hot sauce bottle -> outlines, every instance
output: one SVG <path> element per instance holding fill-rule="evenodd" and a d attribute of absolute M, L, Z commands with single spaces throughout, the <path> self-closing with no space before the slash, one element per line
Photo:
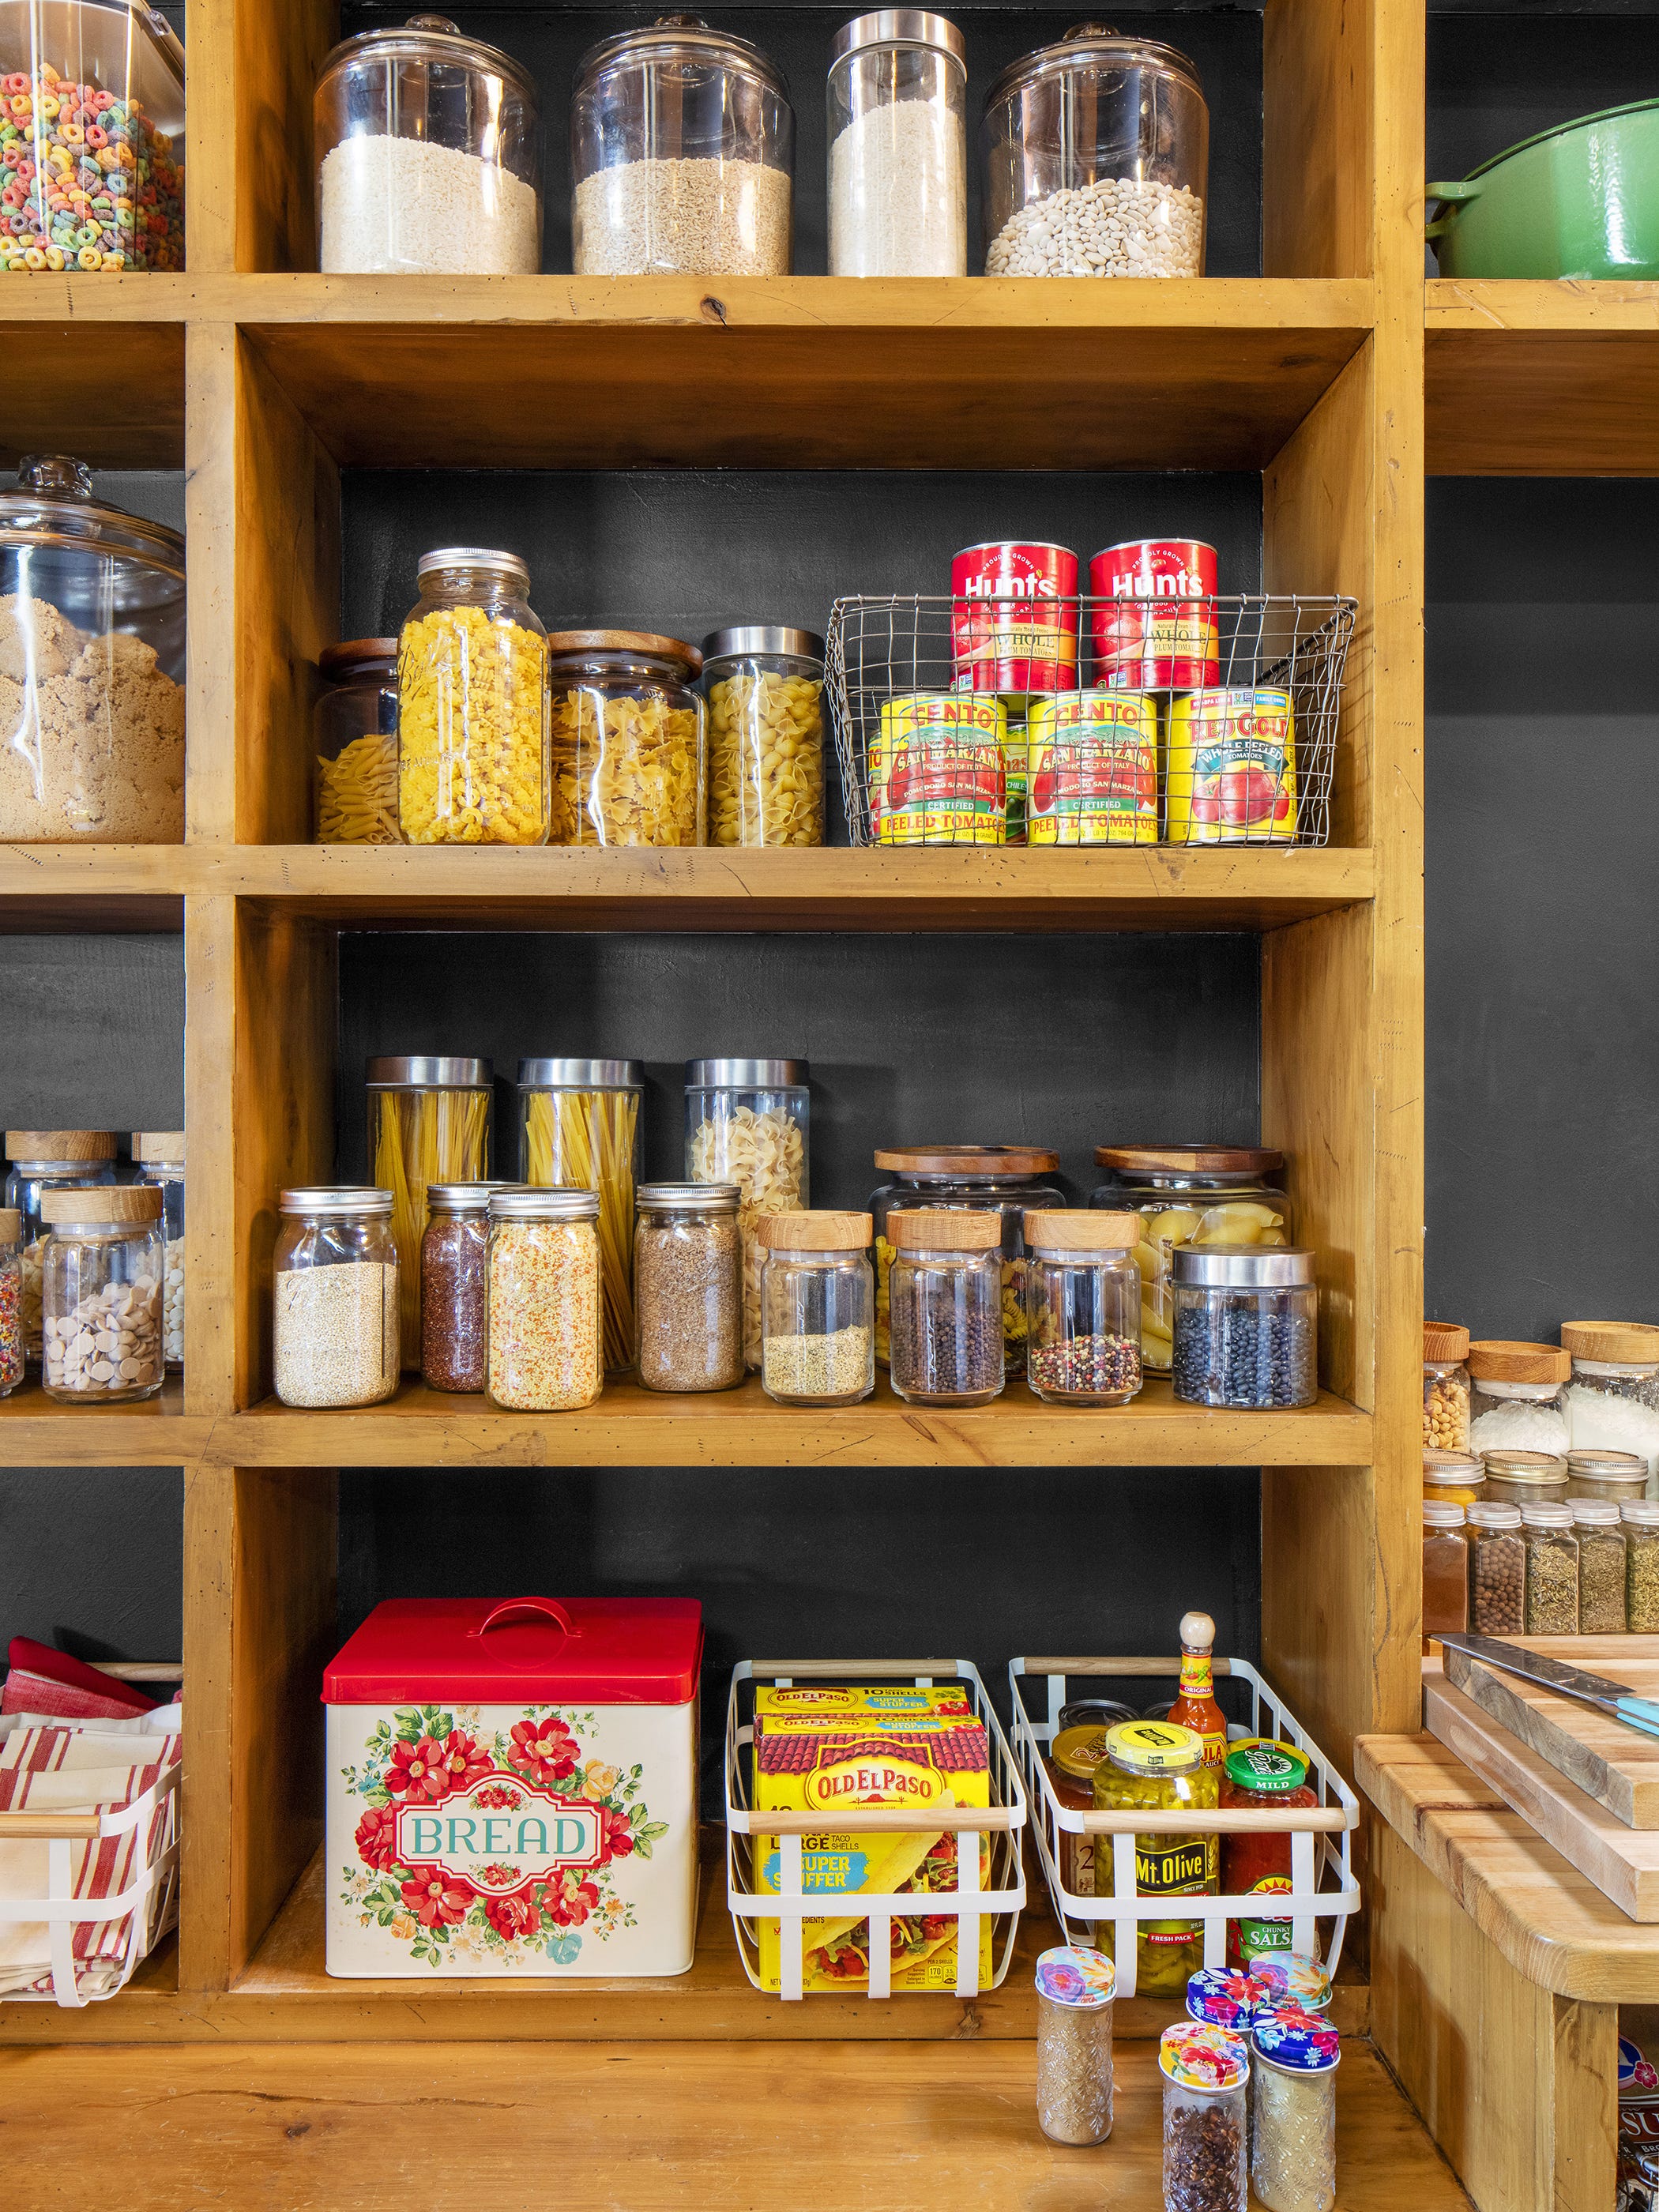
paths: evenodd
<path fill-rule="evenodd" d="M 1183 1616 L 1180 1624 L 1182 1657 L 1178 1695 L 1168 1716 L 1170 1722 L 1191 1729 L 1203 1739 L 1205 1765 L 1221 1769 L 1227 1748 L 1227 1722 L 1214 1698 L 1212 1650 L 1216 1631 L 1212 1619 L 1204 1613 L 1191 1612 Z"/>

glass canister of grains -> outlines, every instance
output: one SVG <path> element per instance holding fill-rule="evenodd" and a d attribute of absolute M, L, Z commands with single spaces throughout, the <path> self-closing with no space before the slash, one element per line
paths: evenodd
<path fill-rule="evenodd" d="M 1158 2057 L 1163 2078 L 1163 2200 L 1165 2212 L 1247 2212 L 1246 2087 L 1250 2075 L 1248 2048 L 1242 2038 L 1219 2027 L 1182 2020 L 1162 2032 Z"/>
<path fill-rule="evenodd" d="M 800 1059 L 708 1059 L 688 1061 L 685 1071 L 685 1176 L 688 1182 L 704 1184 L 733 1182 L 741 1193 L 738 1220 L 744 1247 L 744 1335 L 745 1364 L 751 1371 L 762 1367 L 761 1274 L 763 1254 L 759 1237 L 760 1224 L 769 1215 L 801 1212 L 810 1207 L 810 1097 L 808 1062 Z"/>
<path fill-rule="evenodd" d="M 1659 1634 L 1659 1503 L 1641 1502 L 1626 1505 L 1620 1509 L 1621 1525 L 1626 1534 L 1627 1553 L 1626 1619 L 1627 1632 L 1633 1634 Z"/>
<path fill-rule="evenodd" d="M 400 1261 L 401 1358 L 403 1368 L 415 1371 L 422 1366 L 420 1258 L 430 1184 L 478 1182 L 489 1177 L 493 1066 L 487 1059 L 462 1056 L 391 1055 L 369 1057 L 365 1066 L 369 1161 L 374 1186 L 393 1194 L 392 1231 Z"/>
<path fill-rule="evenodd" d="M 392 1228 L 394 1194 L 391 1189 L 357 1186 L 315 1186 L 283 1190 L 277 1205 L 283 1223 L 275 1249 L 274 1389 L 281 1403 L 306 1409 L 346 1408 L 382 1402 L 396 1391 L 400 1370 L 399 1251 Z"/>
<path fill-rule="evenodd" d="M 590 1189 L 497 1189 L 490 1194 L 486 1299 L 486 1388 L 491 1405 L 506 1411 L 577 1411 L 596 1401 L 602 1389 L 599 1196 Z"/>
<path fill-rule="evenodd" d="M 1311 1250 L 1217 1245 L 1208 1247 L 1177 1246 L 1171 1255 L 1175 1300 L 1173 1383 L 1176 1398 L 1191 1403 L 1255 1410 L 1310 1406 L 1317 1401 L 1316 1328 L 1317 1296 Z"/>
<path fill-rule="evenodd" d="M 1627 1540 L 1620 1521 L 1620 1506 L 1606 1500 L 1578 1499 L 1569 1505 L 1579 1550 L 1578 1632 L 1582 1634 L 1623 1634 L 1626 1629 Z"/>
<path fill-rule="evenodd" d="M 1263 2212 L 1331 2212 L 1336 2192 L 1335 2076 L 1341 2057 L 1340 2033 L 1328 2019 L 1291 2007 L 1274 2007 L 1258 2013 L 1252 2024 L 1254 2106 L 1250 2136 L 1250 2185 Z"/>
<path fill-rule="evenodd" d="M 1507 1636 L 1525 1632 L 1526 1546 L 1522 1534 L 1520 1509 L 1511 1504 L 1481 1502 L 1466 1509 L 1469 1547 L 1470 1627 L 1477 1634 Z"/>
<path fill-rule="evenodd" d="M 5 1136 L 9 1167 L 3 1202 L 20 1212 L 22 1248 L 21 1259 L 21 1328 L 26 1362 L 38 1366 L 41 1357 L 41 1242 L 44 1231 L 40 1208 L 45 1194 L 56 1189 L 79 1189 L 113 1184 L 116 1142 L 113 1132 L 80 1130 L 51 1131 L 8 1130 Z"/>
<path fill-rule="evenodd" d="M 862 15 L 840 27 L 832 44 L 828 88 L 830 274 L 839 276 L 963 276 L 966 271 L 966 119 L 964 47 L 961 32 L 944 16 L 921 10 L 895 9 Z"/>
<path fill-rule="evenodd" d="M 640 1187 L 634 1250 L 634 1285 L 640 1382 L 647 1389 L 665 1392 L 698 1392 L 731 1389 L 744 1380 L 742 1242 L 738 1217 L 741 1194 L 735 1184 L 654 1183 Z"/>
<path fill-rule="evenodd" d="M 779 1403 L 820 1407 L 858 1403 L 873 1392 L 873 1278 L 867 1255 L 872 1224 L 868 1213 L 820 1211 L 767 1215 L 757 1226 L 765 1256 L 762 1279 L 763 1387 Z"/>
<path fill-rule="evenodd" d="M 908 1402 L 968 1407 L 986 1404 L 1000 1394 L 1005 1381 L 1000 1311 L 1001 1221 L 997 1213 L 930 1208 L 891 1215 L 888 1224 L 895 1248 L 890 1278 L 890 1368 L 894 1393 Z"/>
<path fill-rule="evenodd" d="M 428 1217 L 420 1247 L 421 1375 L 429 1388 L 456 1393 L 481 1392 L 485 1387 L 486 1266 L 489 1200 L 493 1190 L 512 1187 L 489 1182 L 430 1183 L 427 1194 Z"/>
<path fill-rule="evenodd" d="M 1465 1632 L 1469 1627 L 1469 1555 L 1465 1506 L 1425 1498 L 1423 1506 L 1422 1637 L 1425 1640 L 1446 1632 Z"/>
<path fill-rule="evenodd" d="M 556 632 L 548 638 L 555 843 L 577 846 L 697 848 L 706 843 L 705 702 L 695 687 L 703 667 L 700 649 L 667 636 L 621 630 Z"/>
<path fill-rule="evenodd" d="M 1425 1322 L 1423 1330 L 1424 1449 L 1462 1451 L 1468 1448 L 1470 1381 L 1466 1362 L 1470 1341 L 1468 1331 L 1460 1325 Z"/>
<path fill-rule="evenodd" d="M 397 639 L 362 639 L 326 647 L 319 656 L 318 665 L 323 685 L 313 712 L 313 837 L 320 844 L 400 844 L 404 842 L 398 811 Z"/>
<path fill-rule="evenodd" d="M 1568 1354 L 1557 1346 L 1520 1341 L 1493 1340 L 1471 1342 L 1467 1364 L 1471 1380 L 1469 1449 L 1483 1455 L 1497 1449 L 1564 1454 L 1570 1443 L 1565 1389 L 1571 1366 Z"/>
<path fill-rule="evenodd" d="M 1570 1635 L 1578 1633 L 1579 1542 L 1573 1531 L 1571 1508 L 1564 1504 L 1535 1504 L 1520 1509 L 1526 1553 L 1525 1587 L 1526 1634 L 1531 1635 Z"/>
<path fill-rule="evenodd" d="M 165 1242 L 164 1346 L 167 1369 L 171 1372 L 182 1372 L 184 1363 L 185 1252 L 185 1171 L 184 1132 L 132 1132 L 131 1146 L 137 1183 L 154 1187 L 161 1192 Z"/>
<path fill-rule="evenodd" d="M 824 674 L 824 640 L 804 629 L 751 625 L 719 629 L 703 640 L 703 675 L 708 706 L 708 842 L 713 847 L 820 847 L 824 839 L 824 784 L 822 699 Z"/>
<path fill-rule="evenodd" d="M 1209 1811 L 1218 1804 L 1218 1771 L 1206 1762 L 1203 1740 L 1194 1730 L 1173 1723 L 1145 1719 L 1114 1727 L 1107 1732 L 1107 1757 L 1095 1768 L 1095 1809 L 1102 1811 L 1151 1810 Z M 1181 1897 L 1216 1893 L 1219 1844 L 1215 1834 L 1170 1836 L 1136 1832 L 1131 1852 L 1137 1896 L 1167 1897 L 1177 1912 Z M 1179 1996 L 1189 1975 L 1203 1964 L 1203 1921 L 1174 1917 L 1138 1923 L 1136 1942 L 1136 1995 Z M 1116 1890 L 1117 1838 L 1097 1837 L 1094 1869 L 1096 1899 L 1106 1910 Z M 1115 1959 L 1115 1935 L 1109 1917 L 1096 1921 L 1099 1946 Z"/>
<path fill-rule="evenodd" d="M 1643 1455 L 1650 1479 L 1659 1476 L 1659 1328 L 1644 1324 L 1598 1322 L 1564 1322 L 1559 1336 L 1571 1363 L 1566 1406 L 1572 1447 L 1621 1450 Z"/>
<path fill-rule="evenodd" d="M 1058 1153 L 1046 1148 L 1013 1146 L 969 1146 L 879 1149 L 873 1155 L 875 1166 L 892 1174 L 895 1181 L 879 1187 L 872 1196 L 877 1277 L 877 1359 L 888 1364 L 889 1275 L 894 1247 L 889 1223 L 896 1212 L 916 1208 L 997 1211 L 1002 1218 L 1002 1314 L 1006 1373 L 1017 1374 L 1024 1365 L 1026 1328 L 1024 1291 L 1027 1261 L 1023 1224 L 1029 1211 L 1066 1206 L 1063 1192 L 1049 1180 L 1059 1166 Z"/>
<path fill-rule="evenodd" d="M 598 1231 L 600 1252 L 604 1364 L 606 1374 L 623 1374 L 633 1365 L 636 1344 L 633 1280 L 636 1189 L 642 1152 L 644 1063 L 635 1059 L 521 1059 L 518 1065 L 520 1170 L 526 1186 L 593 1191 L 599 1197 Z"/>
<path fill-rule="evenodd" d="M 1140 1280 L 1133 1254 L 1141 1230 L 1138 1215 L 1089 1209 L 1037 1211 L 1025 1216 L 1027 1347 L 1027 1380 L 1033 1393 L 1045 1403 L 1111 1407 L 1127 1404 L 1141 1389 Z"/>
<path fill-rule="evenodd" d="M 154 1187 L 134 1185 L 53 1191 L 43 1197 L 41 1210 L 46 1235 L 42 1260 L 43 1385 L 49 1396 L 64 1402 L 110 1404 L 151 1397 L 161 1389 L 164 1370 L 162 1329 L 165 1243 L 161 1192 Z"/>
<path fill-rule="evenodd" d="M 1049 2140 L 1073 2146 L 1093 2146 L 1109 2139 L 1113 2125 L 1113 2021 L 1115 1971 L 1111 1960 L 1094 1948 L 1079 1946 L 1051 1948 L 1039 1955 L 1035 1973 L 1037 1998 L 1036 2071 L 1037 2112 L 1042 2130 Z"/>
<path fill-rule="evenodd" d="M 410 844 L 541 844 L 548 842 L 550 793 L 548 747 L 547 646 L 544 627 L 528 604 L 528 567 L 513 553 L 475 547 L 448 547 L 424 554 L 416 563 L 420 599 L 404 623 L 398 641 L 398 815 L 404 839 Z"/>
<path fill-rule="evenodd" d="M 21 1317 L 21 1215 L 16 1207 L 0 1207 L 0 1397 L 9 1395 L 22 1381 L 25 1370 Z"/>

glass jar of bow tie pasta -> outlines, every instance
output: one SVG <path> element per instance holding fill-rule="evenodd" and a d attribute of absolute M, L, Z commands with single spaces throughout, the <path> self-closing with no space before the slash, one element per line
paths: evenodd
<path fill-rule="evenodd" d="M 554 796 L 553 842 L 572 845 L 690 848 L 705 844 L 705 705 L 695 687 L 703 659 L 696 647 L 665 636 L 626 631 L 588 630 L 552 634 L 548 639 Z"/>
<path fill-rule="evenodd" d="M 824 641 L 813 633 L 794 629 L 754 626 L 717 630 L 704 641 L 704 674 L 709 708 L 708 842 L 720 847 L 802 847 L 822 845 L 824 835 L 822 697 L 824 673 Z"/>

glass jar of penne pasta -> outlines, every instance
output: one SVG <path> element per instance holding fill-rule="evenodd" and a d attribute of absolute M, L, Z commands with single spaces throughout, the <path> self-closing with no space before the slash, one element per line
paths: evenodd
<path fill-rule="evenodd" d="M 428 1186 L 483 1182 L 489 1176 L 493 1066 L 488 1059 L 440 1056 L 382 1056 L 367 1061 L 368 1145 L 371 1182 L 393 1194 L 392 1224 L 399 1261 L 401 1365 L 415 1370 L 422 1366 L 421 1247 L 428 1217 Z"/>
<path fill-rule="evenodd" d="M 318 667 L 324 684 L 313 715 L 314 842 L 324 843 L 404 843 L 398 809 L 397 639 L 368 638 L 329 646 L 319 656 Z"/>
<path fill-rule="evenodd" d="M 568 845 L 691 847 L 705 844 L 705 707 L 695 687 L 703 660 L 697 647 L 665 636 L 618 630 L 586 630 L 552 634 L 548 637 L 554 806 L 551 842 Z"/>
<path fill-rule="evenodd" d="M 518 1071 L 520 1178 L 528 1186 L 592 1191 L 598 1195 L 603 1370 L 612 1376 L 631 1369 L 636 1358 L 633 1285 L 636 1187 L 641 1171 L 644 1063 L 632 1060 L 541 1058 L 520 1060 Z"/>

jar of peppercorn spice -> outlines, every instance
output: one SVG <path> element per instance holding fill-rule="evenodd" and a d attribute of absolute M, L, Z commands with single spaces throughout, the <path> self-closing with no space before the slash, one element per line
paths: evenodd
<path fill-rule="evenodd" d="M 970 1407 L 988 1403 L 1002 1391 L 1004 1378 L 1001 1288 L 1002 1220 L 1000 1212 L 922 1209 L 890 1215 L 887 1231 L 895 1249 L 890 1275 L 890 1371 L 894 1393 L 908 1402 Z"/>
<path fill-rule="evenodd" d="M 1141 1388 L 1140 1277 L 1134 1254 L 1142 1226 L 1138 1214 L 1101 1211 L 1045 1210 L 1025 1214 L 1027 1380 L 1034 1395 L 1044 1403 L 1112 1407 L 1128 1403 Z"/>

